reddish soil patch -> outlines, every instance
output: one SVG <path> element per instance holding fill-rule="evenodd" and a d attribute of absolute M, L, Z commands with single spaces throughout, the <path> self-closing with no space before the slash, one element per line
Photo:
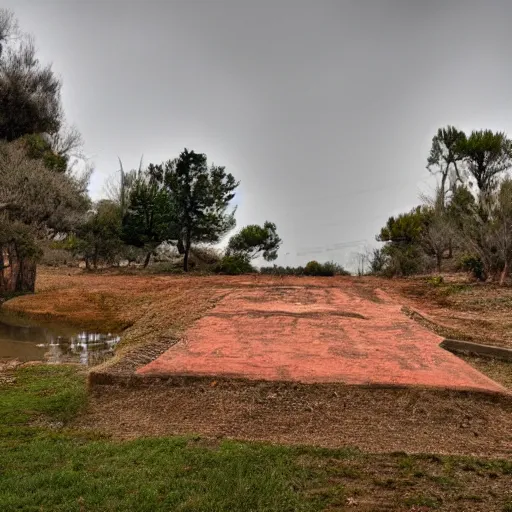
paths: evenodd
<path fill-rule="evenodd" d="M 137 370 L 138 375 L 187 375 L 229 377 L 275 381 L 297 381 L 305 383 L 328 383 L 429 386 L 448 388 L 501 392 L 505 389 L 458 358 L 438 346 L 442 339 L 401 313 L 401 305 L 379 290 L 373 295 L 365 294 L 349 279 L 336 282 L 340 286 L 321 285 L 322 280 L 317 280 L 314 287 L 303 285 L 295 286 L 284 282 L 280 285 L 239 288 L 231 291 L 207 314 L 190 327 L 183 338 L 154 361 Z"/>

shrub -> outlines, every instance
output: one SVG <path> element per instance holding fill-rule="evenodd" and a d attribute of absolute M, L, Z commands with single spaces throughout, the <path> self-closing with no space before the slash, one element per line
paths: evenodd
<path fill-rule="evenodd" d="M 350 274 L 340 265 L 334 262 L 327 262 L 323 264 L 313 260 L 306 264 L 306 266 L 304 269 L 304 275 L 311 276 L 323 276 L 346 275 Z"/>
<path fill-rule="evenodd" d="M 345 270 L 343 266 L 332 261 L 323 264 L 322 267 L 324 273 L 321 275 L 339 275 L 346 276 L 351 274 L 346 270 Z"/>
<path fill-rule="evenodd" d="M 318 261 L 314 260 L 312 260 L 307 263 L 304 270 L 304 274 L 308 276 L 316 276 L 321 275 L 322 267 L 322 266 Z"/>
<path fill-rule="evenodd" d="M 427 282 L 431 285 L 434 286 L 441 286 L 444 282 L 444 280 L 443 276 L 432 276 L 427 278 Z"/>
<path fill-rule="evenodd" d="M 62 249 L 57 249 L 50 247 L 45 247 L 43 250 L 43 254 L 40 263 L 43 265 L 57 267 L 61 266 L 65 266 L 73 264 L 73 258 L 69 251 Z"/>
<path fill-rule="evenodd" d="M 231 275 L 238 275 L 242 274 L 251 273 L 255 271 L 250 262 L 248 257 L 236 254 L 234 255 L 225 256 L 214 266 L 214 272 L 217 273 Z"/>
<path fill-rule="evenodd" d="M 300 267 L 285 267 L 274 265 L 275 266 L 263 267 L 260 268 L 260 274 L 281 275 L 288 275 L 299 276 L 304 275 L 304 267 L 298 266 Z"/>
<path fill-rule="evenodd" d="M 421 273 L 427 271 L 429 267 L 427 258 L 418 245 L 414 244 L 387 244 L 382 249 L 382 254 L 386 259 L 386 263 L 382 273 L 385 277 L 391 277 L 398 276 L 403 277 Z"/>
<path fill-rule="evenodd" d="M 470 272 L 476 279 L 481 280 L 485 280 L 485 273 L 484 266 L 482 261 L 479 257 L 472 255 L 463 255 L 460 260 L 460 267 L 463 271 Z"/>
<path fill-rule="evenodd" d="M 368 256 L 369 272 L 371 274 L 377 274 L 382 273 L 386 266 L 387 260 L 386 256 L 381 248 L 373 248 L 371 252 Z"/>

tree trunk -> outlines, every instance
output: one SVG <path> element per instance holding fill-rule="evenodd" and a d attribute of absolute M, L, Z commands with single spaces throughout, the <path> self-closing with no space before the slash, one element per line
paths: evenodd
<path fill-rule="evenodd" d="M 445 172 L 442 173 L 441 183 L 440 192 L 441 208 L 443 212 L 445 208 L 445 198 L 446 190 L 445 192 L 446 181 L 448 174 L 449 169 L 447 167 Z"/>
<path fill-rule="evenodd" d="M 188 272 L 189 255 L 190 251 L 191 244 L 190 235 L 191 234 L 187 233 L 186 238 L 184 249 L 184 264 L 183 268 L 185 272 Z"/>
<path fill-rule="evenodd" d="M 98 259 L 98 248 L 96 245 L 93 255 L 93 265 L 94 269 L 97 269 Z"/>
<path fill-rule="evenodd" d="M 2 258 L 2 265 L 0 271 L 0 295 L 4 295 L 8 296 L 13 294 L 32 293 L 35 291 L 36 271 L 36 261 L 29 258 L 19 258 L 14 242 L 4 245 L 0 258 Z M 9 261 L 5 266 L 5 259 Z"/>
<path fill-rule="evenodd" d="M 448 245 L 448 258 L 451 259 L 453 258 L 453 242 L 452 238 L 449 238 Z"/>
<path fill-rule="evenodd" d="M 144 265 L 143 263 L 143 268 L 145 268 L 149 265 L 152 253 L 152 251 L 148 252 L 145 258 Z"/>
<path fill-rule="evenodd" d="M 15 293 L 33 293 L 35 290 L 35 286 L 37 266 L 35 260 L 25 259 L 21 259 L 19 263 L 19 269 L 17 279 Z"/>
<path fill-rule="evenodd" d="M 503 286 L 508 275 L 509 271 L 509 264 L 506 260 L 502 271 L 500 276 L 499 285 L 502 286 Z"/>
<path fill-rule="evenodd" d="M 441 272 L 442 262 L 442 251 L 438 251 L 436 254 L 436 257 L 437 271 L 440 275 Z"/>

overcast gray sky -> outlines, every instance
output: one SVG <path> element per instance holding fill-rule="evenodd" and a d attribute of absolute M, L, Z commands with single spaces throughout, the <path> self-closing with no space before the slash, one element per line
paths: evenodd
<path fill-rule="evenodd" d="M 94 199 L 102 196 L 105 179 L 118 169 L 118 154 L 127 168 L 137 167 L 142 154 L 146 163 L 177 157 L 183 147 L 206 153 L 213 163 L 226 166 L 241 182 L 238 197 L 237 225 L 274 220 L 284 241 L 279 262 L 298 265 L 312 259 L 350 263 L 351 255 L 367 243 L 374 244 L 375 235 L 389 216 L 416 205 L 420 192 L 434 189 L 425 167 L 431 139 L 438 127 L 451 123 L 465 130 L 488 128 L 512 132 L 511 1 L 341 0 L 236 0 L 102 1 L 4 0 L 1 5 L 15 11 L 22 29 L 34 34 L 42 61 L 50 61 L 63 80 L 63 101 L 68 120 L 81 130 L 95 167 L 90 189 Z M 345 242 L 359 242 L 347 248 L 336 248 Z"/>

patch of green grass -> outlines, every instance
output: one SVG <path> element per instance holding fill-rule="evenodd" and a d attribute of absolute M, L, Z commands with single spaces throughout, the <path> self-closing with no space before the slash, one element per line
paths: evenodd
<path fill-rule="evenodd" d="M 221 443 L 215 450 L 191 444 L 185 438 L 145 439 L 123 443 L 113 443 L 106 440 L 85 440 L 78 437 L 44 436 L 27 443 L 20 443 L 10 449 L 1 445 L 0 462 L 4 474 L 0 480 L 0 510 L 24 510 L 39 509 L 56 511 L 109 510 L 138 510 L 142 511 L 169 510 L 196 511 L 235 510 L 304 511 L 312 510 L 319 497 L 312 495 L 306 500 L 301 492 L 305 485 L 305 475 L 294 465 L 292 454 L 279 447 L 243 445 L 231 442 Z M 325 502 L 326 496 L 319 496 Z"/>
<path fill-rule="evenodd" d="M 70 366 L 60 366 L 41 365 L 22 368 L 17 371 L 15 385 L 9 384 L 0 385 L 0 428 L 26 425 L 30 421 L 42 417 L 52 421 L 65 423 L 72 419 L 85 405 L 87 400 L 85 381 L 85 376 L 78 373 L 76 367 Z"/>

